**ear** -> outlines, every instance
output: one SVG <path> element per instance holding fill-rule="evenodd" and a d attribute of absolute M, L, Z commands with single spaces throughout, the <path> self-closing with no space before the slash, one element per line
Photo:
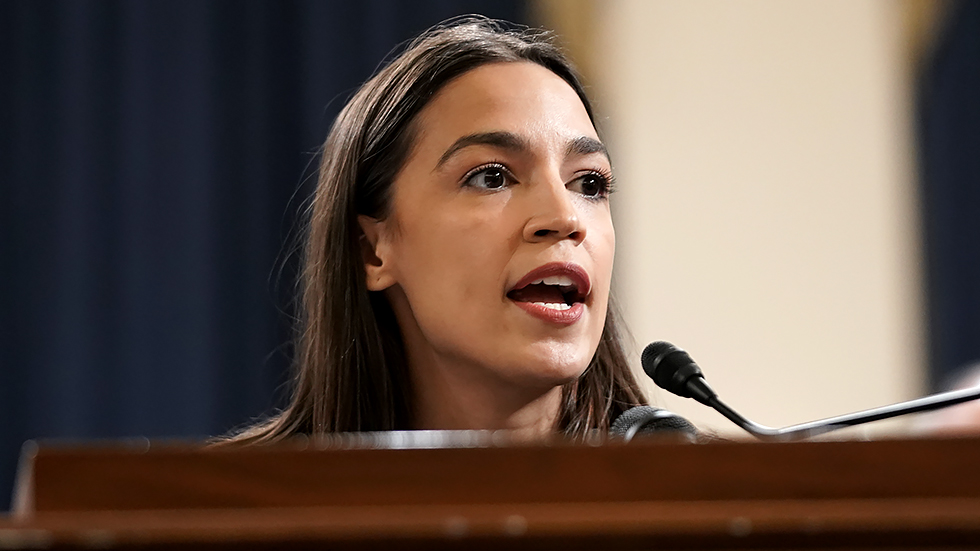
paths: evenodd
<path fill-rule="evenodd" d="M 389 233 L 386 229 L 385 222 L 365 215 L 358 215 L 357 220 L 362 232 L 360 239 L 360 248 L 366 276 L 366 284 L 369 291 L 381 291 L 396 283 L 391 267 Z"/>

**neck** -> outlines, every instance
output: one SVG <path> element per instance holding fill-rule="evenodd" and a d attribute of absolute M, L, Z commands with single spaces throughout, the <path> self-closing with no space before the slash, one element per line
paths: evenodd
<path fill-rule="evenodd" d="M 510 430 L 520 437 L 534 438 L 552 434 L 557 420 L 561 397 L 561 386 L 542 389 L 529 389 L 503 381 L 496 380 L 491 376 L 481 376 L 479 367 L 450 365 L 445 362 L 435 361 L 422 366 L 416 365 L 411 366 L 414 396 L 413 428 L 439 430 Z"/>

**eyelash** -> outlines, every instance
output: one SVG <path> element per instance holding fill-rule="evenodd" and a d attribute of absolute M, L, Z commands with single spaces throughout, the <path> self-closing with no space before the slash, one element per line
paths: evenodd
<path fill-rule="evenodd" d="M 513 174 L 506 166 L 499 162 L 495 161 L 481 165 L 469 171 L 463 176 L 461 185 L 465 187 L 471 187 L 493 191 L 504 187 L 508 184 L 506 183 L 497 188 L 491 188 L 473 185 L 471 181 L 473 178 L 491 169 L 496 169 L 500 171 L 505 179 L 510 183 L 516 182 L 517 178 Z M 589 176 L 597 177 L 600 181 L 600 188 L 596 195 L 590 195 L 582 194 L 586 199 L 593 200 L 601 200 L 605 199 L 615 191 L 615 179 L 609 171 L 600 169 L 595 169 L 576 176 L 569 184 Z"/>
<path fill-rule="evenodd" d="M 499 162 L 495 161 L 491 161 L 475 168 L 467 172 L 462 179 L 462 185 L 465 187 L 470 187 L 481 188 L 481 186 L 475 186 L 471 184 L 471 180 L 480 174 L 492 169 L 498 169 L 503 175 L 506 180 L 510 183 L 516 182 L 517 180 L 506 166 Z M 501 188 L 483 188 L 481 189 L 494 190 Z"/>
<path fill-rule="evenodd" d="M 615 185 L 616 183 L 615 178 L 610 171 L 598 169 L 596 170 L 590 170 L 575 179 L 580 179 L 589 176 L 594 176 L 601 180 L 599 192 L 596 195 L 592 196 L 585 195 L 586 198 L 593 200 L 600 200 L 607 199 L 616 189 Z"/>

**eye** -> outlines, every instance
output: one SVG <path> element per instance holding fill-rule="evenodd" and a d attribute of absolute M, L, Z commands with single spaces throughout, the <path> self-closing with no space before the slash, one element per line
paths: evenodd
<path fill-rule="evenodd" d="M 514 182 L 515 180 L 503 165 L 497 164 L 493 164 L 476 168 L 465 175 L 463 185 L 480 189 L 493 190 L 501 189 Z"/>
<path fill-rule="evenodd" d="M 612 176 L 594 172 L 589 172 L 574 179 L 567 185 L 568 189 L 575 191 L 588 198 L 605 198 L 612 192 Z"/>

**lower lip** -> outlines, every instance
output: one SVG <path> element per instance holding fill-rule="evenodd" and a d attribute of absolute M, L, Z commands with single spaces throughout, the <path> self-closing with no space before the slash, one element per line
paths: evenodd
<path fill-rule="evenodd" d="M 513 301 L 518 306 L 533 316 L 542 320 L 548 322 L 558 325 L 571 325 L 580 319 L 584 313 L 585 307 L 583 303 L 579 302 L 572 304 L 570 308 L 565 310 L 557 310 L 546 307 L 539 303 Z"/>

